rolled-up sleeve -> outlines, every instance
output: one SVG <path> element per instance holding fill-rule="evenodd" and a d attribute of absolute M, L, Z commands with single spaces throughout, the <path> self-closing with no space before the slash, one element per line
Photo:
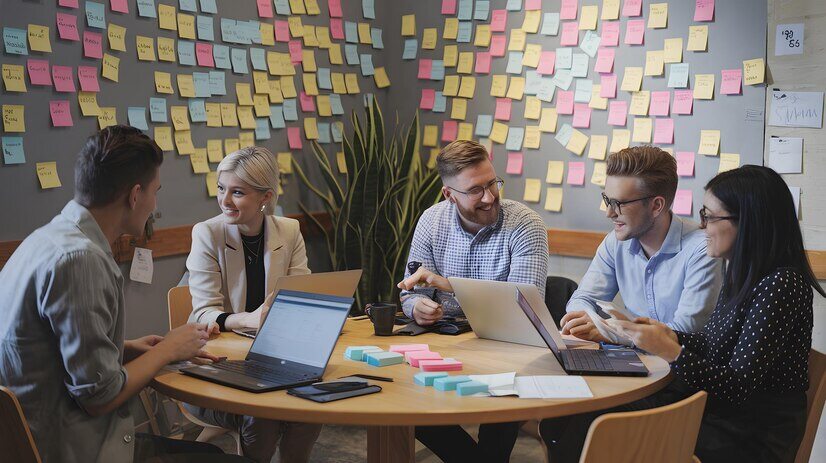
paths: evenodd
<path fill-rule="evenodd" d="M 225 312 L 223 305 L 224 298 L 221 292 L 222 284 L 222 276 L 216 246 L 209 242 L 210 232 L 202 222 L 194 226 L 192 232 L 192 243 L 191 250 L 186 262 L 187 269 L 189 273 L 189 286 L 192 299 L 193 310 L 189 318 L 189 322 L 207 323 L 215 322 L 219 315 Z"/>

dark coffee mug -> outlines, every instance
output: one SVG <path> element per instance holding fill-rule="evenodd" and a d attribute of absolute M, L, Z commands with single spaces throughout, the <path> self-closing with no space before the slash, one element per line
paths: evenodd
<path fill-rule="evenodd" d="M 393 330 L 397 305 L 392 303 L 377 302 L 367 304 L 364 311 L 373 323 L 375 336 L 389 336 L 393 334 Z"/>

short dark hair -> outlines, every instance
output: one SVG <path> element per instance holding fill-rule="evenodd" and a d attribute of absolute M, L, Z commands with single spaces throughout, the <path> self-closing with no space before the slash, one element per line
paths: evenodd
<path fill-rule="evenodd" d="M 626 148 L 614 153 L 610 154 L 607 160 L 607 176 L 613 176 L 636 177 L 642 181 L 645 194 L 664 197 L 667 208 L 671 205 L 675 197 L 678 183 L 677 164 L 673 156 L 658 147 L 647 145 Z"/>
<path fill-rule="evenodd" d="M 75 200 L 85 207 L 100 207 L 110 204 L 138 183 L 144 187 L 152 180 L 163 160 L 163 152 L 153 140 L 138 129 L 129 126 L 118 125 L 105 128 L 90 136 L 78 155 L 75 167 Z"/>
<path fill-rule="evenodd" d="M 443 148 L 437 157 L 437 171 L 442 179 L 456 176 L 460 172 L 466 168 L 490 159 L 487 149 L 479 143 L 474 141 L 461 140 L 452 142 Z"/>

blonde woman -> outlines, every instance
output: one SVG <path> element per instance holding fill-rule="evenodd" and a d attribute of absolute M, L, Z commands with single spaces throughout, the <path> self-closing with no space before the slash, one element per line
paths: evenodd
<path fill-rule="evenodd" d="M 278 198 L 279 172 L 275 156 L 263 147 L 248 147 L 234 152 L 221 161 L 217 169 L 218 176 L 217 197 L 222 214 L 194 226 L 192 233 L 192 248 L 186 263 L 193 306 L 190 322 L 217 324 L 222 331 L 258 327 L 272 300 L 275 282 L 282 275 L 309 274 L 305 246 L 297 220 L 272 215 Z M 259 462 L 269 462 L 279 447 L 282 462 L 307 462 L 322 425 L 274 421 L 238 415 L 187 405 L 193 413 L 205 422 L 241 432 L 243 454 Z"/>

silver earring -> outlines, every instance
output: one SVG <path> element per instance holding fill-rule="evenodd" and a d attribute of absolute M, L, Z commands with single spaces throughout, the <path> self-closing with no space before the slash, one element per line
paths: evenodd
<path fill-rule="evenodd" d="M 260 211 L 263 212 L 265 211 L 266 205 L 267 204 L 263 204 L 261 207 Z"/>

